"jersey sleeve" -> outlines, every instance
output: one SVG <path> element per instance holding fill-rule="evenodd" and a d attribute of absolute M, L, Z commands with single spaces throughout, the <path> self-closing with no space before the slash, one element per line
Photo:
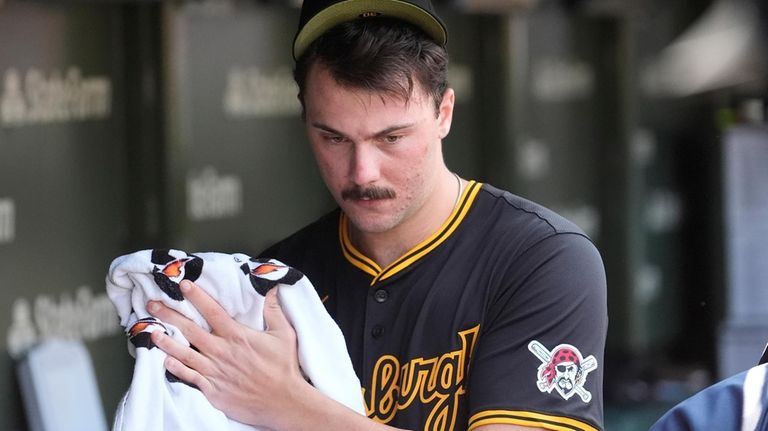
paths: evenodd
<path fill-rule="evenodd" d="M 603 396 L 602 392 L 603 360 L 607 326 L 606 280 L 602 260 L 596 248 L 585 236 L 573 233 L 558 233 L 540 241 L 506 263 L 503 279 L 489 300 L 488 310 L 470 366 L 467 391 L 470 413 L 469 430 L 488 424 L 512 424 L 556 430 L 603 430 Z"/>

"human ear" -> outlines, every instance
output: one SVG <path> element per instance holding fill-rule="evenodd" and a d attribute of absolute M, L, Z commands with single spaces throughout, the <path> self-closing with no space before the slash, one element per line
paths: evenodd
<path fill-rule="evenodd" d="M 452 118 L 455 101 L 455 94 L 453 88 L 447 88 L 444 93 L 443 97 L 438 109 L 438 132 L 440 139 L 445 138 L 449 133 L 452 122 Z"/>

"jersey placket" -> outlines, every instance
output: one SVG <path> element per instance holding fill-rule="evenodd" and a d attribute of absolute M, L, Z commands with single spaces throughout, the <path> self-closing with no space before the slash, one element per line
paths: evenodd
<path fill-rule="evenodd" d="M 400 333 L 395 334 L 394 320 L 398 312 L 398 287 L 393 279 L 375 281 L 369 287 L 366 301 L 364 338 L 363 347 L 363 383 L 366 388 L 365 401 L 371 416 L 376 420 L 388 422 L 398 410 L 396 406 L 398 401 L 399 393 L 399 365 L 396 358 L 400 352 L 392 350 L 397 344 L 397 340 L 392 341 L 392 337 L 400 338 Z"/>

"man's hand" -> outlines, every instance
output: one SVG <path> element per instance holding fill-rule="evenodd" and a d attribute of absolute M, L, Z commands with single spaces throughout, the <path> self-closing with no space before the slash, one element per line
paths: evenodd
<path fill-rule="evenodd" d="M 232 319 L 220 305 L 203 290 L 186 279 L 179 285 L 186 299 L 196 307 L 212 328 L 211 334 L 182 315 L 158 302 L 149 302 L 147 309 L 156 317 L 177 327 L 197 350 L 183 345 L 159 331 L 152 332 L 152 341 L 169 355 L 165 363 L 167 369 L 183 381 L 196 385 L 213 405 L 235 420 L 257 426 L 274 428 L 281 415 L 291 414 L 284 410 L 298 395 L 303 386 L 309 386 L 300 373 L 298 364 L 296 333 L 284 315 L 277 298 L 277 288 L 271 289 L 266 296 L 264 306 L 264 319 L 267 329 L 262 332 L 246 326 Z"/>

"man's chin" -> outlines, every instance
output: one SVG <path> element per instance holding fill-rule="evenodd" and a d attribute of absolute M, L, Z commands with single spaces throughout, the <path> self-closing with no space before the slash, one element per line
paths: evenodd
<path fill-rule="evenodd" d="M 374 214 L 361 214 L 361 212 L 355 211 L 345 212 L 351 224 L 357 231 L 374 234 L 381 233 L 391 230 L 395 224 L 393 221 L 391 216 L 386 216 Z"/>

